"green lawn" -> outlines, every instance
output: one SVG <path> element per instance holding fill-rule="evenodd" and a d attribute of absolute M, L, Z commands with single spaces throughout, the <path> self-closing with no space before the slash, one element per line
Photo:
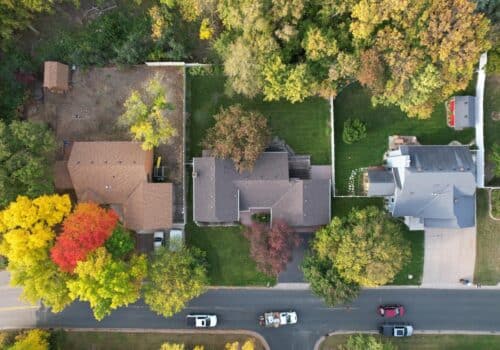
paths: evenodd
<path fill-rule="evenodd" d="M 500 282 L 500 221 L 495 221 L 490 218 L 488 214 L 488 201 L 487 190 L 477 190 L 477 231 L 476 252 L 475 281 L 484 284 L 496 284 Z"/>
<path fill-rule="evenodd" d="M 268 118 L 273 134 L 285 140 L 294 150 L 298 154 L 310 154 L 313 164 L 331 164 L 329 114 L 329 102 L 320 98 L 309 98 L 305 102 L 293 104 L 284 101 L 274 102 L 265 102 L 259 97 L 250 100 L 239 96 L 228 97 L 224 93 L 224 77 L 220 75 L 192 76 L 188 75 L 188 87 L 189 91 L 187 108 L 190 114 L 189 137 L 190 157 L 201 156 L 201 148 L 200 143 L 205 134 L 206 129 L 213 125 L 213 115 L 217 113 L 220 107 L 238 103 L 249 109 L 258 110 Z"/>
<path fill-rule="evenodd" d="M 494 142 L 500 143 L 500 121 L 494 121 L 491 117 L 493 112 L 500 113 L 500 73 L 495 75 L 488 75 L 486 80 L 484 102 L 484 131 L 486 160 L 488 161 L 490 151 Z M 489 181 L 487 181 L 488 185 L 495 186 L 500 186 L 500 178 L 496 177 Z"/>
<path fill-rule="evenodd" d="M 197 333 L 187 334 L 144 333 L 102 332 L 65 332 L 60 334 L 57 341 L 58 349 L 85 350 L 121 350 L 125 349 L 144 350 L 159 350 L 162 344 L 166 342 L 185 344 L 187 349 L 191 349 L 196 345 L 204 345 L 204 350 L 217 350 L 224 349 L 225 343 L 230 342 L 239 341 L 241 344 L 250 337 L 245 335 L 221 334 L 201 334 Z M 255 349 L 262 350 L 263 348 L 260 342 L 256 341 Z"/>
<path fill-rule="evenodd" d="M 274 284 L 275 280 L 258 271 L 254 262 L 249 254 L 249 243 L 246 238 L 242 235 L 242 228 L 238 226 L 232 227 L 199 227 L 195 224 L 191 222 L 186 227 L 187 236 L 186 239 L 188 245 L 195 246 L 206 252 L 209 266 L 207 266 L 211 284 L 216 285 L 242 286 L 247 285 L 261 285 Z"/>
<path fill-rule="evenodd" d="M 405 225 L 401 224 L 401 228 L 404 236 L 411 244 L 412 258 L 395 277 L 392 285 L 420 285 L 423 271 L 424 253 L 424 231 L 409 231 Z M 341 217 L 346 215 L 354 208 L 362 209 L 371 205 L 383 208 L 383 198 L 335 197 L 332 202 L 332 217 L 337 216 Z M 413 275 L 412 280 L 408 279 L 409 274 Z"/>
<path fill-rule="evenodd" d="M 444 104 L 437 105 L 430 119 L 423 120 L 409 118 L 395 106 L 386 107 L 380 106 L 374 108 L 371 103 L 369 92 L 356 84 L 352 84 L 341 92 L 335 101 L 335 168 L 336 194 L 348 194 L 348 180 L 352 171 L 356 169 L 381 164 L 383 155 L 387 148 L 388 136 L 396 134 L 416 136 L 421 144 L 447 144 L 454 139 L 464 143 L 468 143 L 473 139 L 474 129 L 469 129 L 457 132 L 446 126 Z M 367 126 L 367 137 L 356 143 L 347 146 L 342 140 L 343 123 L 349 118 L 357 118 L 365 122 Z"/>
<path fill-rule="evenodd" d="M 500 348 L 500 336 L 488 335 L 415 335 L 411 337 L 389 340 L 385 337 L 383 342 L 390 342 L 395 345 L 398 350 L 445 350 L 487 350 Z M 337 350 L 340 346 L 345 345 L 347 339 L 350 335 L 336 335 L 327 338 L 320 348 L 322 350 Z"/>

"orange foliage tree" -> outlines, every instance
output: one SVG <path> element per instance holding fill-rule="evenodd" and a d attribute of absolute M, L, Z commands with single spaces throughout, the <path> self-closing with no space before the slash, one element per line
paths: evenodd
<path fill-rule="evenodd" d="M 97 248 L 103 246 L 105 242 L 110 236 L 118 221 L 118 216 L 114 210 L 107 210 L 94 203 L 81 203 L 75 209 L 63 222 L 63 232 L 57 239 L 56 243 L 51 251 L 51 257 L 55 264 L 57 264 L 62 271 L 69 272 L 73 272 L 78 262 L 84 260 L 88 254 Z"/>

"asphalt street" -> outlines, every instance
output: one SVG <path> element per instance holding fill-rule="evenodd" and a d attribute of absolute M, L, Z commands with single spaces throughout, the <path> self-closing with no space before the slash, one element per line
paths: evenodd
<path fill-rule="evenodd" d="M 141 302 L 114 311 L 111 315 L 100 322 L 95 321 L 87 304 L 83 303 L 75 303 L 59 314 L 52 314 L 49 310 L 43 309 L 37 310 L 34 322 L 37 326 L 50 327 L 99 327 L 122 328 L 185 328 L 185 314 L 190 313 L 216 313 L 220 320 L 220 329 L 245 329 L 257 331 L 264 336 L 273 350 L 311 350 L 319 337 L 334 330 L 375 330 L 383 320 L 376 312 L 377 306 L 382 303 L 400 303 L 406 306 L 407 314 L 399 320 L 411 322 L 417 330 L 467 330 L 500 331 L 500 290 L 452 290 L 416 289 L 377 289 L 363 290 L 358 299 L 348 306 L 328 308 L 308 291 L 262 289 L 258 290 L 242 289 L 226 289 L 210 290 L 200 297 L 190 302 L 189 307 L 173 317 L 166 319 L 153 313 Z M 257 319 L 259 314 L 267 310 L 292 310 L 296 310 L 299 318 L 299 324 L 276 329 L 264 329 L 258 326 Z M 17 312 L 0 312 L 0 326 L 10 325 Z"/>

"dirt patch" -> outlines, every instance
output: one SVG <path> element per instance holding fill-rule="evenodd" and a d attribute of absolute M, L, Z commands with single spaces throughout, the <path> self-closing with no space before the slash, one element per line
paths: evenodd
<path fill-rule="evenodd" d="M 174 222 L 183 222 L 183 197 L 184 111 L 184 67 L 151 67 L 143 65 L 124 68 L 114 67 L 83 69 L 77 69 L 71 73 L 71 90 L 64 94 L 45 92 L 43 104 L 33 105 L 27 109 L 29 119 L 43 121 L 49 123 L 55 131 L 59 147 L 58 159 L 62 159 L 64 150 L 63 144 L 73 141 L 128 141 L 133 139 L 126 128 L 117 127 L 117 119 L 124 111 L 123 103 L 134 89 L 143 92 L 146 82 L 157 76 L 166 88 L 168 100 L 175 108 L 166 116 L 178 133 L 168 143 L 155 149 L 155 165 L 157 157 L 161 157 L 161 165 L 166 166 L 167 172 L 167 181 L 174 183 L 174 205 L 175 209 Z"/>

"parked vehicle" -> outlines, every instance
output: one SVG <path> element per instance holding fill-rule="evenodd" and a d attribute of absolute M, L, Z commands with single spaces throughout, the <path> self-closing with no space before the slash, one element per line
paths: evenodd
<path fill-rule="evenodd" d="M 155 231 L 153 237 L 154 238 L 153 245 L 155 250 L 163 246 L 164 244 L 164 232 L 162 231 Z"/>
<path fill-rule="evenodd" d="M 413 333 L 413 326 L 407 323 L 385 323 L 381 325 L 380 324 L 379 330 L 380 334 L 390 337 L 404 337 L 411 336 Z"/>
<path fill-rule="evenodd" d="M 267 327 L 274 327 L 276 328 L 285 325 L 296 324 L 298 320 L 296 311 L 289 311 L 287 312 L 266 312 L 259 316 L 259 325 Z"/>
<path fill-rule="evenodd" d="M 395 304 L 391 304 L 393 305 L 380 305 L 378 309 L 379 314 L 384 317 L 391 318 L 393 317 L 404 316 L 405 312 L 405 308 L 401 305 Z"/>
<path fill-rule="evenodd" d="M 212 314 L 189 314 L 186 318 L 187 324 L 189 327 L 200 328 L 211 328 L 216 326 L 217 324 L 217 316 Z"/>
<path fill-rule="evenodd" d="M 181 249 L 184 244 L 183 233 L 183 231 L 178 229 L 171 229 L 169 233 L 169 250 L 172 251 L 177 251 Z"/>

